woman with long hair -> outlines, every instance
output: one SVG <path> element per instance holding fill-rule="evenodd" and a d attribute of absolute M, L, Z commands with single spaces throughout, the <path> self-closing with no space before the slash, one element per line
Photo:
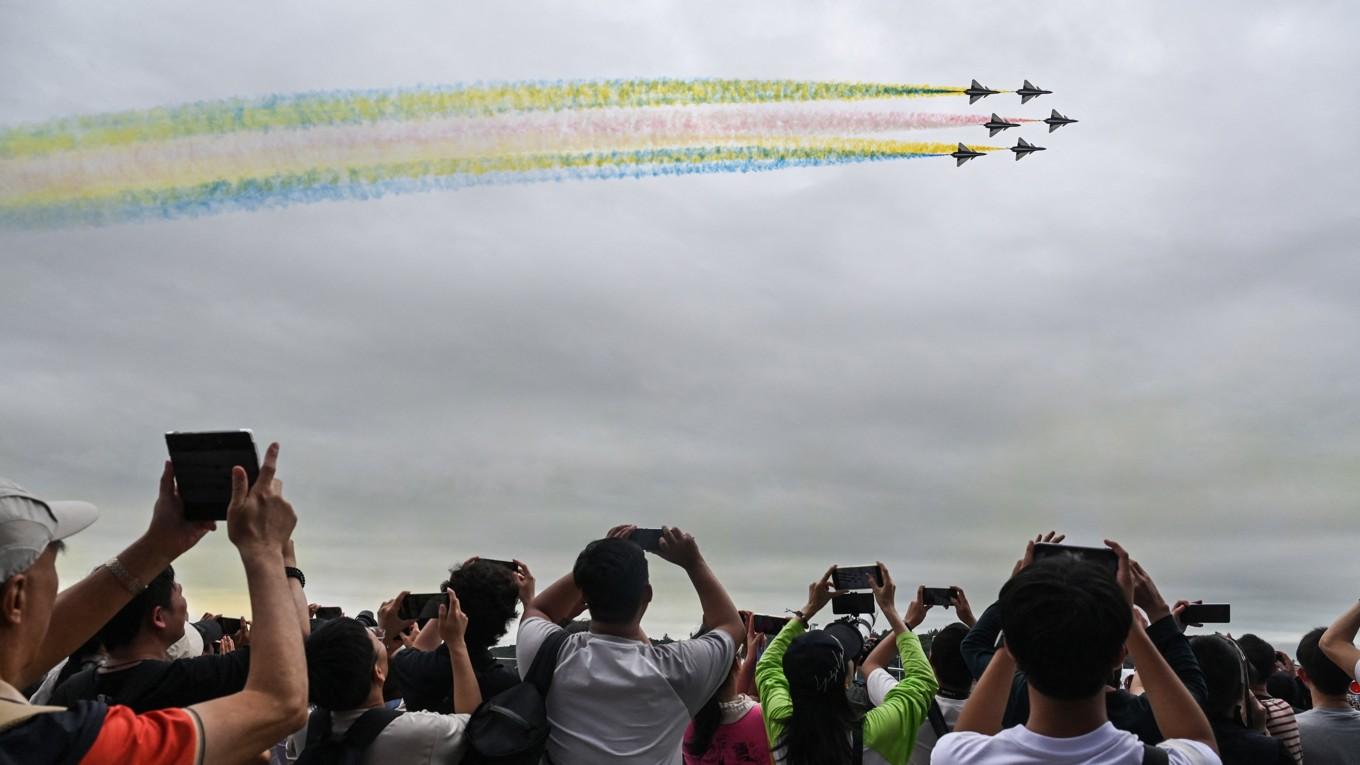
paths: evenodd
<path fill-rule="evenodd" d="M 875 600 L 891 627 L 904 671 L 903 679 L 885 696 L 883 703 L 857 719 L 846 696 L 847 655 L 837 639 L 823 630 L 807 631 L 810 620 L 837 594 L 831 587 L 834 565 L 820 580 L 809 585 L 808 600 L 773 641 L 756 666 L 756 678 L 773 758 L 778 765 L 851 765 L 860 760 L 854 746 L 860 741 L 865 762 L 884 761 L 898 765 L 909 759 L 919 727 L 926 718 L 938 684 L 917 637 L 906 627 L 895 606 L 895 584 L 885 565 L 878 563 L 882 581 L 870 578 Z"/>
<path fill-rule="evenodd" d="M 747 613 L 745 650 L 735 657 L 726 680 L 695 716 L 686 730 L 682 752 L 685 765 L 769 765 L 771 758 L 760 704 L 745 693 L 752 689 L 756 655 L 764 643 L 765 635 L 754 632 L 754 619 Z"/>

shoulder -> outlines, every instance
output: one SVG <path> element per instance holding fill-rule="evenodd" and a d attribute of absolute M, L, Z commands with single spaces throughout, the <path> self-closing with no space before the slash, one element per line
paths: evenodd
<path fill-rule="evenodd" d="M 466 728 L 471 715 L 465 714 L 443 714 L 427 711 L 418 711 L 414 712 L 405 712 L 391 723 L 388 729 L 399 732 L 404 731 L 433 736 L 439 736 L 459 734 Z"/>
<path fill-rule="evenodd" d="M 1211 748 L 1200 742 L 1183 739 L 1167 739 L 1156 746 L 1167 751 L 1171 765 L 1223 765 L 1220 757 Z"/>
<path fill-rule="evenodd" d="M 177 708 L 167 709 L 136 715 L 128 706 L 109 707 L 94 743 L 86 756 L 90 761 L 101 762 L 131 761 L 146 765 L 194 765 L 202 760 L 202 732 L 200 720 L 192 710 Z"/>
<path fill-rule="evenodd" d="M 730 635 L 720 630 L 713 630 L 695 638 L 677 641 L 666 645 L 652 645 L 649 649 L 658 654 L 681 654 L 696 655 L 710 654 L 719 657 L 725 655 L 730 662 L 731 653 L 735 650 L 735 643 Z"/>
<path fill-rule="evenodd" d="M 0 732 L 0 763 L 59 762 L 77 762 L 92 745 L 101 730 L 109 710 L 105 704 L 89 701 L 77 701 L 66 709 L 36 714 Z M 24 753 L 24 757 L 11 759 L 9 753 Z"/>
<path fill-rule="evenodd" d="M 883 704 L 887 694 L 897 684 L 897 680 L 887 670 L 880 667 L 875 669 L 866 680 L 866 689 L 871 703 L 875 706 Z"/>
<path fill-rule="evenodd" d="M 1005 742 L 998 736 L 989 736 L 973 732 L 951 732 L 937 740 L 932 756 L 932 763 L 961 763 L 984 762 L 989 754 L 1005 748 Z"/>

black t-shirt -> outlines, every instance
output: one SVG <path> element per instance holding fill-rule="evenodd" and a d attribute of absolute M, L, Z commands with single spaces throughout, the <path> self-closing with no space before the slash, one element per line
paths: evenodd
<path fill-rule="evenodd" d="M 432 711 L 444 714 L 452 714 L 452 663 L 446 644 L 433 651 L 404 650 L 393 656 L 390 662 L 391 674 L 400 687 L 408 711 Z M 470 656 L 481 694 L 484 700 L 520 683 L 520 679 L 517 673 L 495 660 L 487 650 Z"/>
<path fill-rule="evenodd" d="M 249 647 L 223 655 L 210 655 L 167 661 L 148 660 L 124 669 L 102 673 L 93 668 L 77 673 L 56 688 L 49 703 L 53 705 L 69 706 L 79 700 L 98 700 L 110 704 L 121 704 L 141 713 L 167 708 L 186 707 L 239 692 L 244 688 L 249 669 Z"/>
<path fill-rule="evenodd" d="M 1287 748 L 1283 739 L 1270 737 L 1257 731 L 1248 729 L 1237 723 L 1214 721 L 1212 726 L 1217 741 L 1221 759 L 1225 765 L 1293 765 L 1294 761 Z"/>

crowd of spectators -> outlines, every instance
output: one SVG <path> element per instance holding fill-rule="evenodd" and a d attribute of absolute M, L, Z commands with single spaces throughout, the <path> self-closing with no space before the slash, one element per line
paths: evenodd
<path fill-rule="evenodd" d="M 879 561 L 863 595 L 888 629 L 876 632 L 863 619 L 824 615 L 829 604 L 851 602 L 833 567 L 807 585 L 805 601 L 771 629 L 768 617 L 740 611 L 691 534 L 668 527 L 646 552 L 629 525 L 617 526 L 582 548 L 573 567 L 540 590 L 528 564 L 472 558 L 451 569 L 430 609 L 413 615 L 405 592 L 353 618 L 309 605 L 292 538 L 297 519 L 278 478 L 278 444 L 271 444 L 253 482 L 235 468 L 225 530 L 245 570 L 251 618 L 231 619 L 209 614 L 193 622 L 172 563 L 217 529 L 217 522 L 188 521 L 168 462 L 147 530 L 117 555 L 65 590 L 58 586 L 55 561 L 69 539 L 98 518 L 87 503 L 46 501 L 4 479 L 0 487 L 0 765 L 262 763 L 313 765 L 426 763 L 596 765 L 1108 764 L 1355 765 L 1360 762 L 1360 648 L 1360 602 L 1302 638 L 1293 657 L 1257 636 L 1215 634 L 1181 617 L 1189 603 L 1164 598 L 1143 562 L 1109 539 L 1109 568 L 1075 556 L 1040 557 L 1035 551 L 1066 541 L 1053 532 L 1028 541 L 1022 559 L 996 576 L 1000 596 L 975 618 L 962 588 L 948 588 L 957 621 L 922 637 L 916 633 L 932 606 L 922 587 L 900 608 L 895 574 Z M 653 640 L 641 626 L 653 598 L 652 561 L 676 566 L 690 580 L 699 603 L 694 636 L 678 641 Z M 491 652 L 513 628 L 514 665 Z"/>

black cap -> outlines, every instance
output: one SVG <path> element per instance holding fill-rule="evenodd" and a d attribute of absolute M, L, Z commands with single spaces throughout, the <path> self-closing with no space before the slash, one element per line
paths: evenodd
<path fill-rule="evenodd" d="M 364 610 L 359 612 L 355 619 L 358 622 L 369 628 L 376 628 L 378 625 L 375 617 L 372 611 L 368 610 Z"/>
<path fill-rule="evenodd" d="M 214 619 L 211 619 L 193 623 L 191 626 L 198 630 L 202 637 L 205 646 L 210 645 L 220 640 L 223 636 L 223 631 L 220 623 Z"/>
<path fill-rule="evenodd" d="M 790 687 L 814 689 L 823 692 L 840 687 L 844 682 L 846 658 L 845 650 L 840 642 L 825 631 L 814 630 L 795 639 L 784 654 L 782 666 Z"/>

